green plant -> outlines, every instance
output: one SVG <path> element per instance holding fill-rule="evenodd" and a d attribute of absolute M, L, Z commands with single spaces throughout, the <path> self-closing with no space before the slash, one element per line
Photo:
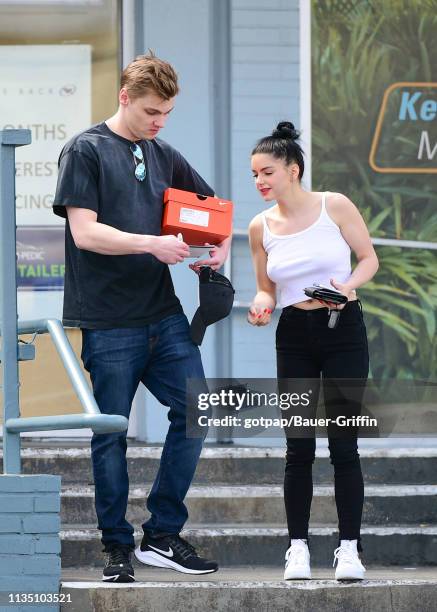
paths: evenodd
<path fill-rule="evenodd" d="M 381 2 L 358 0 L 327 0 L 323 2 L 313 2 L 312 36 L 312 96 L 313 188 L 317 189 L 344 192 L 358 205 L 373 237 L 437 242 L 437 175 L 378 174 L 369 167 L 368 156 L 383 94 L 387 87 L 397 81 L 436 81 L 433 71 L 437 65 L 437 3 L 433 0 L 385 0 Z M 377 246 L 380 268 L 375 278 L 360 290 L 366 314 L 373 376 L 385 378 L 437 378 L 435 329 L 437 298 L 437 251 L 392 246 Z"/>

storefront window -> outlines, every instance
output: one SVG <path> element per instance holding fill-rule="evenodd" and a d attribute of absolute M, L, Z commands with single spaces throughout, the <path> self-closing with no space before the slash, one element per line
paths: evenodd
<path fill-rule="evenodd" d="M 32 133 L 32 145 L 17 149 L 16 179 L 18 308 L 20 319 L 61 318 L 64 265 L 64 221 L 53 214 L 51 209 L 57 178 L 57 160 L 62 147 L 73 135 L 113 114 L 117 107 L 117 97 L 121 60 L 121 3 L 116 0 L 16 0 L 7 2 L 0 0 L 0 130 L 11 128 L 29 128 Z M 21 364 L 22 394 L 22 413 L 28 414 L 27 407 L 32 405 L 31 414 L 55 414 L 67 403 L 66 412 L 79 411 L 77 401 L 69 394 L 70 401 L 65 402 L 65 380 L 53 376 L 54 363 L 58 360 L 47 336 L 38 338 L 37 361 Z M 79 332 L 72 330 L 71 335 L 73 344 L 78 347 Z"/>
<path fill-rule="evenodd" d="M 314 1 L 312 5 L 312 103 L 313 185 L 315 189 L 337 191 L 347 194 L 359 207 L 375 240 L 380 267 L 374 279 L 360 290 L 366 314 L 373 376 L 381 379 L 436 380 L 437 347 L 436 335 L 437 281 L 437 210 L 436 125 L 437 89 L 432 69 L 437 60 L 437 47 L 435 43 L 435 7 L 433 3 L 390 0 L 378 3 L 365 0 L 325 3 Z"/>

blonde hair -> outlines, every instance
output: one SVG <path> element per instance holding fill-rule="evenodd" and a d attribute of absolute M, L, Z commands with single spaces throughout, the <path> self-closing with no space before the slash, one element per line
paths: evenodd
<path fill-rule="evenodd" d="M 177 74 L 171 64 L 165 61 L 160 59 L 149 49 L 148 54 L 139 56 L 126 67 L 122 72 L 120 82 L 120 88 L 125 88 L 130 98 L 133 99 L 146 95 L 152 92 L 164 100 L 169 100 L 178 94 L 179 90 L 177 79 Z"/>

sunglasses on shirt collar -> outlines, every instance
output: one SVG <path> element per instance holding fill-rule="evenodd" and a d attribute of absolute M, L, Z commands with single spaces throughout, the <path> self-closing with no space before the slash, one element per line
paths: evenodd
<path fill-rule="evenodd" d="M 131 153 L 132 152 L 135 164 L 135 176 L 138 181 L 143 181 L 146 176 L 146 171 L 145 162 L 142 149 L 137 143 L 132 143 L 130 146 Z"/>

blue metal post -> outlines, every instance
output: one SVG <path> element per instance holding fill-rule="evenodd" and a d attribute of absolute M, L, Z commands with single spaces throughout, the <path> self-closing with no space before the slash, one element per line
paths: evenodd
<path fill-rule="evenodd" d="M 19 417 L 18 341 L 17 336 L 16 230 L 15 189 L 15 147 L 31 144 L 31 130 L 2 130 L 0 134 L 0 309 L 1 349 L 0 356 L 3 373 L 2 386 L 3 408 L 3 425 L 10 418 Z M 21 470 L 20 451 L 20 433 L 9 433 L 4 425 L 3 430 L 4 474 L 19 474 Z"/>

